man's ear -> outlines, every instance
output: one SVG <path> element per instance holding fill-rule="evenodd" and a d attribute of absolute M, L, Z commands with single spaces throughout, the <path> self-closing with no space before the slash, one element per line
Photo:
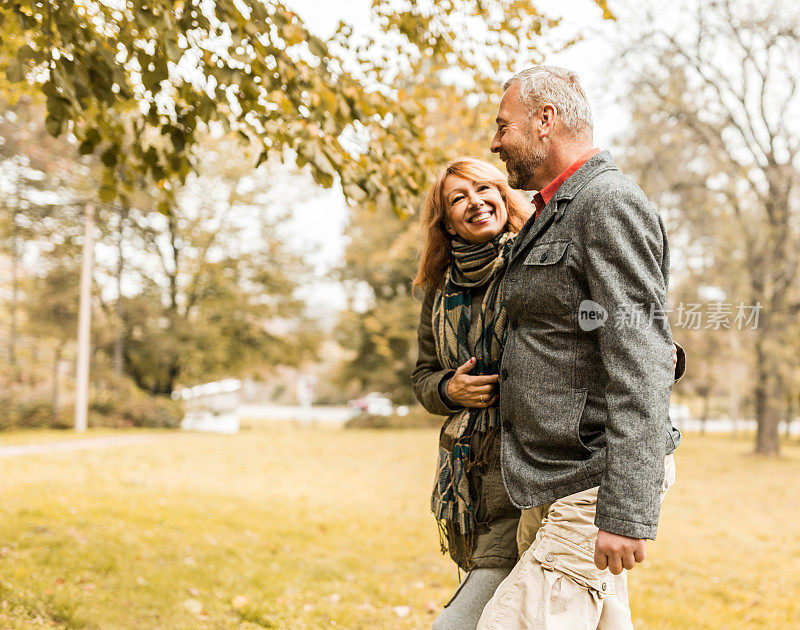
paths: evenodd
<path fill-rule="evenodd" d="M 538 114 L 538 131 L 540 139 L 546 137 L 552 132 L 555 125 L 556 111 L 555 107 L 551 104 L 547 103 L 542 105 Z"/>

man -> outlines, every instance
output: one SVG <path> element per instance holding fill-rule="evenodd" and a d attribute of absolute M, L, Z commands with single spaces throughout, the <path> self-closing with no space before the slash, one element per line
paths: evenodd
<path fill-rule="evenodd" d="M 522 628 L 612 629 L 631 628 L 625 572 L 646 558 L 646 539 L 655 539 L 661 498 L 674 479 L 672 453 L 681 437 L 667 419 L 673 376 L 673 344 L 666 316 L 669 257 L 667 240 L 661 218 L 640 189 L 618 171 L 609 153 L 593 148 L 591 111 L 576 74 L 561 68 L 541 66 L 517 74 L 505 84 L 491 148 L 505 162 L 512 187 L 534 191 L 535 214 L 523 228 L 510 255 L 503 289 L 510 328 L 500 374 L 501 457 L 504 482 L 512 502 L 523 510 L 518 531 L 520 560 L 484 610 L 478 630 Z"/>

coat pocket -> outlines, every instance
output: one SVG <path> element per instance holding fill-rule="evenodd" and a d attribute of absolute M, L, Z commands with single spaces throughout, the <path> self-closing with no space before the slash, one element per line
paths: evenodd
<path fill-rule="evenodd" d="M 524 264 L 528 266 L 545 266 L 554 265 L 560 262 L 566 252 L 571 239 L 562 239 L 534 245 L 524 260 Z"/>
<path fill-rule="evenodd" d="M 569 256 L 570 239 L 563 239 L 537 244 L 532 247 L 526 256 L 520 269 L 519 284 L 513 288 L 519 291 L 525 311 L 535 313 L 566 314 L 571 311 L 573 289 L 570 285 Z"/>
<path fill-rule="evenodd" d="M 591 452 L 582 441 L 580 435 L 580 424 L 587 398 L 587 389 L 549 388 L 537 388 L 522 393 L 521 399 L 525 402 L 516 410 L 514 432 L 527 451 L 535 453 L 538 460 L 557 465 L 587 458 Z"/>

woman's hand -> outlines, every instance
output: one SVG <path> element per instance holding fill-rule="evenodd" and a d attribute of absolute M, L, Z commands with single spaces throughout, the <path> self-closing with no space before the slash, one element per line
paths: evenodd
<path fill-rule="evenodd" d="M 447 385 L 446 392 L 448 397 L 454 402 L 461 406 L 479 408 L 487 408 L 497 403 L 498 396 L 495 392 L 499 376 L 495 374 L 491 375 L 473 376 L 468 374 L 475 366 L 476 360 L 472 357 L 457 369 Z"/>

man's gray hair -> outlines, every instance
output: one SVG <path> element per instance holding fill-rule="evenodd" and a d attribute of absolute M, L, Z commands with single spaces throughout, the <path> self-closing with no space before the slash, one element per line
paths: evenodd
<path fill-rule="evenodd" d="M 519 84 L 521 102 L 529 108 L 529 115 L 533 115 L 540 105 L 548 103 L 554 106 L 566 129 L 573 134 L 577 135 L 587 131 L 591 134 L 593 126 L 591 110 L 577 74 L 567 69 L 554 66 L 537 66 L 517 73 L 502 85 L 504 93 L 511 85 Z"/>

